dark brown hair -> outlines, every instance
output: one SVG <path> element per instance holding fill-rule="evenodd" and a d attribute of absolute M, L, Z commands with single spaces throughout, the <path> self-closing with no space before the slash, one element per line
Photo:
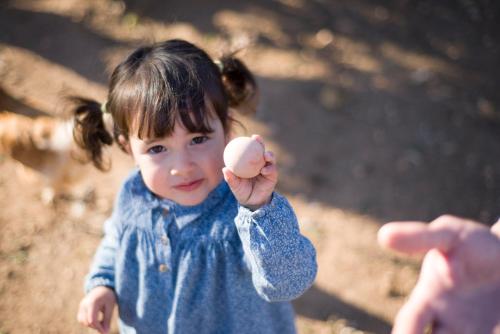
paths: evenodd
<path fill-rule="evenodd" d="M 111 76 L 107 101 L 104 112 L 111 114 L 113 122 L 113 136 L 106 129 L 103 118 L 103 111 L 100 104 L 94 101 L 78 97 L 70 98 L 76 103 L 75 112 L 75 125 L 73 133 L 76 143 L 87 152 L 87 157 L 98 169 L 105 169 L 102 157 L 102 149 L 104 145 L 110 145 L 121 136 L 127 141 L 132 130 L 139 138 L 159 138 L 172 134 L 176 120 L 180 120 L 185 128 L 191 132 L 209 133 L 213 131 L 209 125 L 209 117 L 218 116 L 227 134 L 233 120 L 228 113 L 228 106 L 236 108 L 257 96 L 257 87 L 254 77 L 244 64 L 232 55 L 224 56 L 216 64 L 205 51 L 186 41 L 175 39 L 139 48 L 116 67 Z"/>

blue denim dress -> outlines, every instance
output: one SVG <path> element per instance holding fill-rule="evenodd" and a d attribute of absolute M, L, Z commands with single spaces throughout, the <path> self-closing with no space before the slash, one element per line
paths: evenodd
<path fill-rule="evenodd" d="M 195 334 L 208 333 L 295 333 L 294 314 L 289 301 L 299 296 L 312 285 L 317 271 L 316 256 L 313 246 L 300 232 L 295 214 L 285 198 L 275 192 L 270 203 L 253 212 L 240 206 L 225 181 L 221 182 L 200 205 L 182 206 L 172 201 L 158 198 L 146 188 L 139 171 L 134 171 L 125 182 L 117 198 L 112 216 L 105 222 L 105 235 L 96 253 L 85 286 L 87 292 L 97 286 L 108 286 L 116 292 L 119 314 L 120 333 L 164 334 L 169 333 Z"/>

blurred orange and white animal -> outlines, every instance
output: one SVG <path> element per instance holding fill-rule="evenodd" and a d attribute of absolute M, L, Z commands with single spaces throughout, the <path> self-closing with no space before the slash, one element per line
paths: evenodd
<path fill-rule="evenodd" d="M 24 179 L 31 179 L 35 173 L 43 177 L 44 187 L 41 194 L 42 200 L 46 203 L 52 202 L 56 196 L 65 193 L 70 185 L 81 177 L 81 164 L 77 157 L 78 149 L 74 142 L 72 132 L 73 124 L 72 120 L 66 120 L 45 116 L 40 116 L 32 118 L 20 114 L 4 111 L 0 113 L 0 154 L 6 155 L 18 162 L 19 168 L 16 169 L 20 177 Z"/>

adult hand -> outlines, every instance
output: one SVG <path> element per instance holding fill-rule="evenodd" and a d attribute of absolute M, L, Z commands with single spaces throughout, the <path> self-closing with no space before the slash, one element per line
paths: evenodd
<path fill-rule="evenodd" d="M 108 333 L 110 328 L 111 319 L 114 307 L 116 303 L 116 298 L 113 290 L 107 287 L 99 286 L 90 291 L 82 300 L 80 303 L 77 319 L 82 325 L 95 329 L 102 334 Z"/>
<path fill-rule="evenodd" d="M 272 194 L 275 188 L 278 178 L 278 174 L 274 154 L 270 151 L 264 151 L 265 166 L 261 170 L 259 175 L 251 179 L 239 178 L 226 167 L 223 168 L 223 174 L 225 179 L 239 203 L 253 211 L 270 202 Z M 258 134 L 251 136 L 257 140 L 265 147 L 263 140 Z"/>
<path fill-rule="evenodd" d="M 379 231 L 378 238 L 380 246 L 409 254 L 426 253 L 423 261 L 419 279 L 408 300 L 403 306 L 396 317 L 393 329 L 393 334 L 421 334 L 430 326 L 433 333 L 460 333 L 464 334 L 491 333 L 500 334 L 500 221 L 490 229 L 476 222 L 452 216 L 442 216 L 429 224 L 418 222 L 398 222 L 385 224 Z"/>

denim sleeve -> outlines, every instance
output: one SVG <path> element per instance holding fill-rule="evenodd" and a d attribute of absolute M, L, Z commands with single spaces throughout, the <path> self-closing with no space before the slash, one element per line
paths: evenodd
<path fill-rule="evenodd" d="M 253 212 L 244 207 L 240 206 L 235 221 L 243 247 L 246 259 L 250 266 L 252 274 L 252 280 L 258 294 L 264 299 L 271 302 L 280 301 L 288 301 L 298 297 L 311 286 L 317 273 L 316 252 L 310 241 L 300 233 L 296 216 L 286 198 L 275 192 L 270 203 Z"/>
<path fill-rule="evenodd" d="M 93 259 L 89 274 L 87 275 L 85 285 L 85 293 L 87 293 L 94 288 L 98 286 L 106 286 L 114 289 L 115 283 L 115 262 L 116 254 L 119 243 L 119 230 L 117 225 L 115 219 L 111 218 L 104 223 L 104 235 Z"/>

